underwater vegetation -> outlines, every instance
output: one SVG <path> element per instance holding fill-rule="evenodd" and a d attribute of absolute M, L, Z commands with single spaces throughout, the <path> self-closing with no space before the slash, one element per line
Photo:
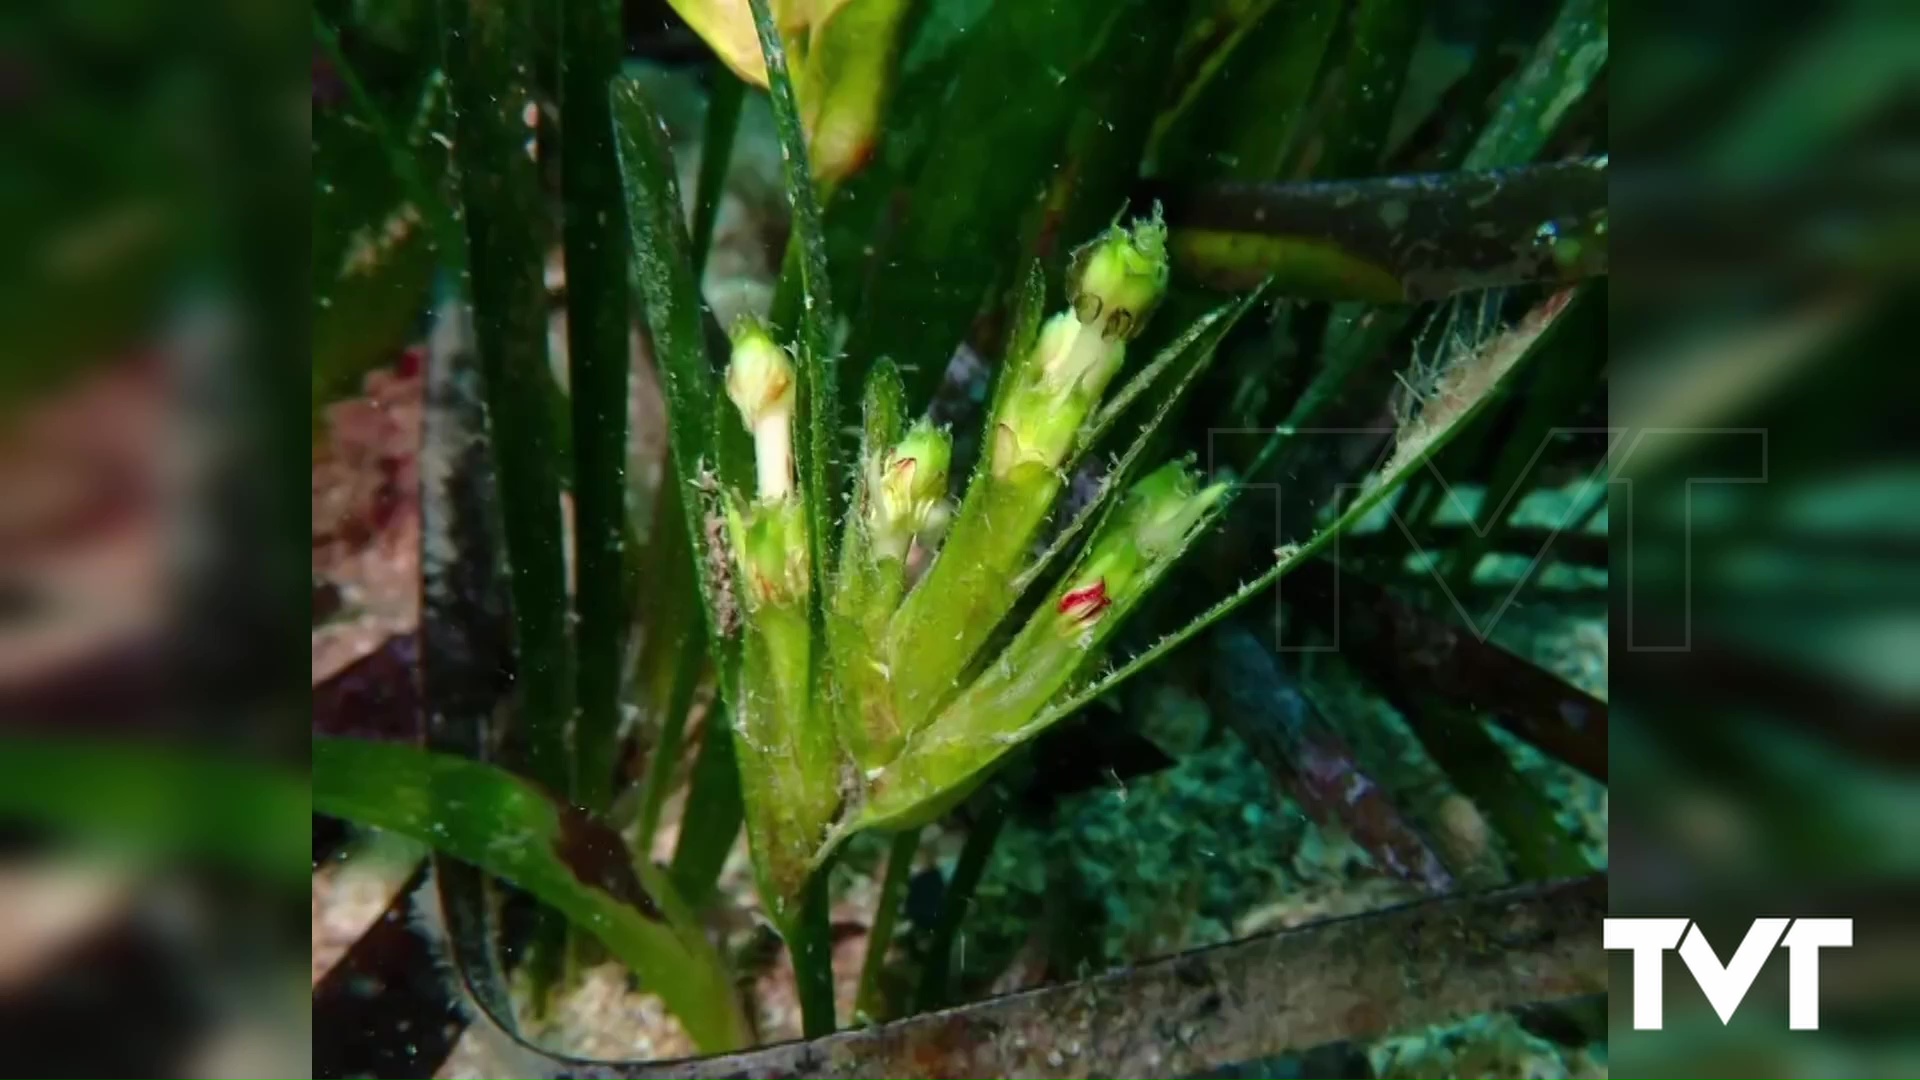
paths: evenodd
<path fill-rule="evenodd" d="M 616 3 L 565 5 L 561 17 L 516 1 L 449 5 L 383 28 L 318 11 L 315 32 L 347 91 L 315 139 L 357 145 L 425 254 L 413 274 L 430 315 L 420 456 L 420 745 L 316 736 L 315 810 L 429 844 L 441 919 L 469 1006 L 518 1039 L 538 1041 L 585 972 L 611 956 L 668 1007 L 700 1051 L 741 1050 L 768 1035 L 765 1009 L 738 974 L 766 963 L 713 920 L 741 898 L 726 857 L 743 831 L 758 909 L 784 953 L 805 1036 L 936 1008 L 982 989 L 978 941 L 1009 940 L 974 897 L 1052 894 L 1028 922 L 1055 981 L 1146 957 L 1069 947 L 1077 868 L 1030 839 L 1095 791 L 1175 791 L 1189 762 L 1217 761 L 1279 809 L 1244 807 L 1258 831 L 1302 822 L 1403 898 L 1593 870 L 1563 821 L 1605 735 L 1604 693 L 1477 639 L 1453 662 L 1384 672 L 1371 645 L 1337 672 L 1277 650 L 1276 586 L 1360 575 L 1317 611 L 1438 555 L 1432 579 L 1471 590 L 1481 561 L 1540 524 L 1536 494 L 1556 501 L 1545 527 L 1584 535 L 1603 487 L 1580 477 L 1603 447 L 1550 435 L 1599 401 L 1607 194 L 1603 112 L 1590 101 L 1607 56 L 1604 3 L 1500 14 L 1468 34 L 1410 3 L 675 2 L 716 60 L 692 80 L 629 53 Z M 731 292 L 748 181 L 758 176 L 774 245 L 755 292 Z M 1451 642 L 1445 618 L 1423 600 L 1368 640 Z M 1265 899 L 1315 876 L 1278 852 L 1229 894 Z M 872 896 L 861 960 L 836 959 L 848 879 Z M 1142 942 L 1201 943 L 1184 925 L 1234 925 L 1238 915 L 1174 907 Z M 1427 548 L 1454 508 L 1451 482 L 1480 493 L 1466 541 Z M 1044 863 L 1039 889 L 1004 891 L 1007 851 Z M 1319 636 L 1304 607 L 1284 620 L 1288 640 Z M 914 866 L 953 860 L 924 900 Z M 1117 891 L 1098 925 L 1146 902 Z M 369 331 L 350 365 L 367 363 L 389 338 Z M 1168 693 L 1193 703 L 1182 721 L 1161 716 Z M 1604 588 L 1605 560 L 1569 572 Z M 380 92 L 353 71 L 388 64 Z"/>

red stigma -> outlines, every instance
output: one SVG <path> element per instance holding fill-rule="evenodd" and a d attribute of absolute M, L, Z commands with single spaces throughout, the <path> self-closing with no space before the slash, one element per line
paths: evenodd
<path fill-rule="evenodd" d="M 1081 588 L 1068 591 L 1058 603 L 1058 611 L 1078 623 L 1085 625 L 1095 620 L 1112 605 L 1103 577 Z"/>

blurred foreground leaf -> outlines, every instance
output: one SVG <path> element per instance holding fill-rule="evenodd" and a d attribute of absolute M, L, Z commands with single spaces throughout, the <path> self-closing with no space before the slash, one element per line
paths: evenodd
<path fill-rule="evenodd" d="M 311 287 L 314 291 L 311 368 L 316 440 L 320 437 L 319 411 L 325 404 L 357 390 L 365 372 L 392 358 L 414 329 L 424 305 L 436 258 L 458 258 L 457 228 L 438 191 L 446 173 L 448 153 L 431 138 L 436 125 L 446 123 L 446 84 L 436 71 L 422 79 L 411 113 L 394 122 L 361 84 L 329 27 L 316 17 L 313 32 L 347 88 L 349 109 L 314 108 Z"/>
<path fill-rule="evenodd" d="M 139 854 L 167 858 L 206 858 L 289 886 L 311 872 L 309 858 L 287 840 L 308 832 L 308 792 L 299 777 L 266 765 L 159 745 L 108 744 L 26 736 L 0 736 L 0 819 L 10 818 L 86 836 Z"/>

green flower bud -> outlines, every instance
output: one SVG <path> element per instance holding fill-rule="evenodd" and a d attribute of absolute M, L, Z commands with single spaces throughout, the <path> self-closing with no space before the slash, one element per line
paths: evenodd
<path fill-rule="evenodd" d="M 767 605 L 789 606 L 802 602 L 809 592 L 810 576 L 805 514 L 799 500 L 785 499 L 773 501 L 762 500 L 744 508 L 736 503 L 728 506 L 729 528 L 750 614 Z"/>
<path fill-rule="evenodd" d="M 727 391 L 755 442 L 757 493 L 763 499 L 784 499 L 793 492 L 792 430 L 795 396 L 795 371 L 790 357 L 756 321 L 744 320 L 733 329 L 731 358 L 726 375 Z"/>
<path fill-rule="evenodd" d="M 930 539 L 943 529 L 949 515 L 946 499 L 952 442 L 948 433 L 923 420 L 916 424 L 899 443 L 870 463 L 871 500 L 868 509 L 868 526 L 875 553 L 884 558 L 904 559 L 911 541 L 917 537 Z"/>
<path fill-rule="evenodd" d="M 1068 293 L 1075 315 L 1081 323 L 1098 328 L 1101 339 L 1120 342 L 1137 335 L 1166 290 L 1169 270 L 1166 242 L 1167 231 L 1157 204 L 1150 218 L 1136 220 L 1131 228 L 1110 227 L 1102 236 L 1076 250 L 1069 268 Z"/>
<path fill-rule="evenodd" d="M 1208 510 L 1226 493 L 1227 484 L 1217 484 L 1201 489 L 1183 462 L 1167 463 L 1136 483 L 1090 547 L 1087 556 L 1055 601 L 1055 614 L 1063 632 L 1080 635 L 1093 629 L 1116 604 L 1123 611 L 1137 599 L 1148 576 L 1182 551 Z"/>
<path fill-rule="evenodd" d="M 1168 462 L 1138 482 L 1128 493 L 1126 508 L 1135 543 L 1148 558 L 1158 560 L 1177 554 L 1190 541 L 1192 531 L 1206 514 L 1227 492 L 1229 485 L 1221 482 L 1198 489 L 1196 476 L 1186 468 L 1185 462 Z"/>

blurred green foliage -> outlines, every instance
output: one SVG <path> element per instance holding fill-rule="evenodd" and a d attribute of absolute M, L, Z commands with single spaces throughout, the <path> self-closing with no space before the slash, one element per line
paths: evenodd
<path fill-rule="evenodd" d="M 311 360 L 315 439 L 322 439 L 321 410 L 331 401 L 357 392 L 367 371 L 390 363 L 397 346 L 418 336 L 431 278 L 441 260 L 457 258 L 457 249 L 435 253 L 452 243 L 442 190 L 449 174 L 452 118 L 439 65 L 419 62 L 431 28 L 403 17 L 410 5 L 399 6 L 356 25 L 343 43 L 330 24 L 316 19 L 315 102 L 312 110 L 313 176 L 310 276 L 314 304 Z"/>
<path fill-rule="evenodd" d="M 8 735 L 0 738 L 0 821 L 27 822 L 100 847 L 139 866 L 181 862 L 214 866 L 290 887 L 309 871 L 310 861 L 286 841 L 302 834 L 310 811 L 309 790 L 297 774 L 268 770 L 257 762 L 158 745 L 123 745 L 67 738 Z"/>
<path fill-rule="evenodd" d="M 59 383 L 73 370 L 142 348 L 168 300 L 177 261 L 207 242 L 210 206 L 190 149 L 212 88 L 178 48 L 198 31 L 192 20 L 164 5 L 62 5 L 20 7 L 0 18 L 0 38 L 34 43 L 31 51 L 9 49 L 8 93 L 17 104 L 0 159 L 0 221 L 8 237 L 8 254 L 0 260 L 0 321 L 7 343 L 0 350 L 0 413 L 11 415 L 27 394 Z M 96 70 L 113 70 L 112 81 L 89 78 Z"/>

